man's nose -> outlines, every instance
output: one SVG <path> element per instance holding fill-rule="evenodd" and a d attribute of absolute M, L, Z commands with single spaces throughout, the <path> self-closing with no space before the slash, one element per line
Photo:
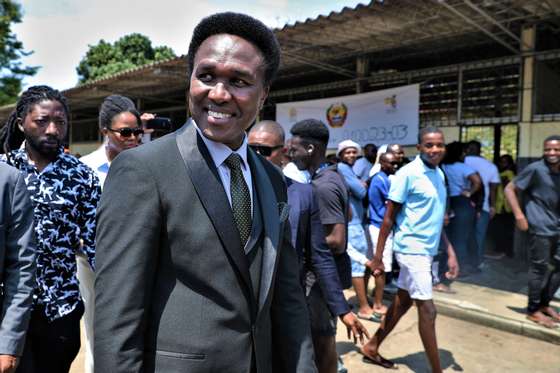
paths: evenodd
<path fill-rule="evenodd" d="M 55 122 L 50 120 L 45 130 L 45 134 L 56 135 L 54 136 L 58 135 L 59 131 L 59 129 Z"/>
<path fill-rule="evenodd" d="M 218 103 L 220 103 L 228 101 L 231 99 L 231 95 L 227 88 L 223 83 L 219 82 L 210 90 L 208 97 L 212 100 Z"/>

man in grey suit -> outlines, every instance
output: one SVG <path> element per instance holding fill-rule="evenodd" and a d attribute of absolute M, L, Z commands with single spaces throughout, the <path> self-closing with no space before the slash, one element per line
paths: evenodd
<path fill-rule="evenodd" d="M 0 163 L 0 207 L 1 211 L 0 220 L 0 373 L 11 373 L 15 371 L 24 348 L 26 331 L 28 326 L 35 280 L 35 251 L 33 229 L 33 211 L 24 179 L 17 169 L 4 163 Z"/>
<path fill-rule="evenodd" d="M 315 372 L 309 322 L 303 292 L 298 282 L 298 264 L 295 251 L 290 245 L 286 188 L 281 174 L 269 163 L 247 147 L 246 130 L 254 121 L 267 96 L 271 82 L 279 66 L 279 46 L 273 33 L 261 22 L 243 14 L 221 13 L 203 19 L 195 29 L 189 48 L 188 61 L 190 77 L 188 99 L 192 119 L 178 131 L 141 147 L 122 152 L 112 163 L 105 185 L 98 213 L 94 359 L 96 372 L 157 372 L 222 373 Z"/>

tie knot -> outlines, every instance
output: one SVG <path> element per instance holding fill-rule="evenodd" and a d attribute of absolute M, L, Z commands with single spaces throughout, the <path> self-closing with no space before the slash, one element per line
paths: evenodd
<path fill-rule="evenodd" d="M 231 170 L 241 170 L 241 166 L 242 160 L 239 154 L 235 153 L 233 153 L 228 156 L 224 162 Z"/>

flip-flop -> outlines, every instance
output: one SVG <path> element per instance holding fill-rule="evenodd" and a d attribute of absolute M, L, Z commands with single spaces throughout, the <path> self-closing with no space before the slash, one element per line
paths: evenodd
<path fill-rule="evenodd" d="M 399 369 L 397 365 L 391 361 L 382 357 L 381 355 L 377 355 L 376 358 L 373 358 L 363 355 L 362 360 L 364 363 L 376 365 L 380 366 L 386 369 L 395 369 L 393 370 Z"/>
<path fill-rule="evenodd" d="M 381 322 L 382 318 L 379 314 L 373 313 L 369 315 L 361 314 L 362 313 L 357 313 L 357 317 L 360 319 L 375 322 Z"/>
<path fill-rule="evenodd" d="M 539 325 L 549 329 L 555 329 L 559 327 L 552 319 L 546 320 L 539 320 L 531 318 L 528 316 L 527 315 L 527 319 Z"/>

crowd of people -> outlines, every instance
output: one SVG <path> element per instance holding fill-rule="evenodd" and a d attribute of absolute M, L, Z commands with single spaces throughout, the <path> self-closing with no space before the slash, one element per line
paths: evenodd
<path fill-rule="evenodd" d="M 441 371 L 435 328 L 436 311 L 431 291 L 451 292 L 450 282 L 459 276 L 484 270 L 484 240 L 489 222 L 496 225 L 496 255 L 511 255 L 513 225 L 529 232 L 531 245 L 528 318 L 549 328 L 558 325 L 560 317 L 549 303 L 559 284 L 560 136 L 551 136 L 544 141 L 544 158 L 524 169 L 517 177 L 512 157 L 502 156 L 498 168 L 482 157 L 479 142 L 446 144 L 442 130 L 430 127 L 419 130 L 417 156 L 409 160 L 400 144 L 361 146 L 350 139 L 340 142 L 334 156 L 328 156 L 329 128 L 318 119 L 304 119 L 292 125 L 288 141 L 281 125 L 271 120 L 254 123 L 279 66 L 280 50 L 274 34 L 261 22 L 244 14 L 220 13 L 204 18 L 194 30 L 188 53 L 190 119 L 180 130 L 140 146 L 145 124 L 154 114 L 140 114 L 129 97 L 109 95 L 99 107 L 99 129 L 105 139 L 101 148 L 79 159 L 62 151 L 68 130 L 70 111 L 63 94 L 45 85 L 26 89 L 0 134 L 3 161 L 0 165 L 1 224 L 0 373 L 67 373 L 80 348 L 80 319 L 84 316 L 87 372 L 342 372 L 346 371 L 336 351 L 337 321 L 341 321 L 354 343 L 360 342 L 364 362 L 394 369 L 395 364 L 378 353 L 387 336 L 413 304 L 418 310 L 420 335 L 433 373 Z M 358 305 L 354 312 L 343 291 L 353 287 Z M 372 336 L 364 326 L 363 320 L 381 323 Z M 384 289 L 395 295 L 389 307 L 383 303 Z M 369 300 L 368 283 L 372 276 L 375 286 L 372 305 Z M 522 209 L 518 195 L 527 196 Z"/>

